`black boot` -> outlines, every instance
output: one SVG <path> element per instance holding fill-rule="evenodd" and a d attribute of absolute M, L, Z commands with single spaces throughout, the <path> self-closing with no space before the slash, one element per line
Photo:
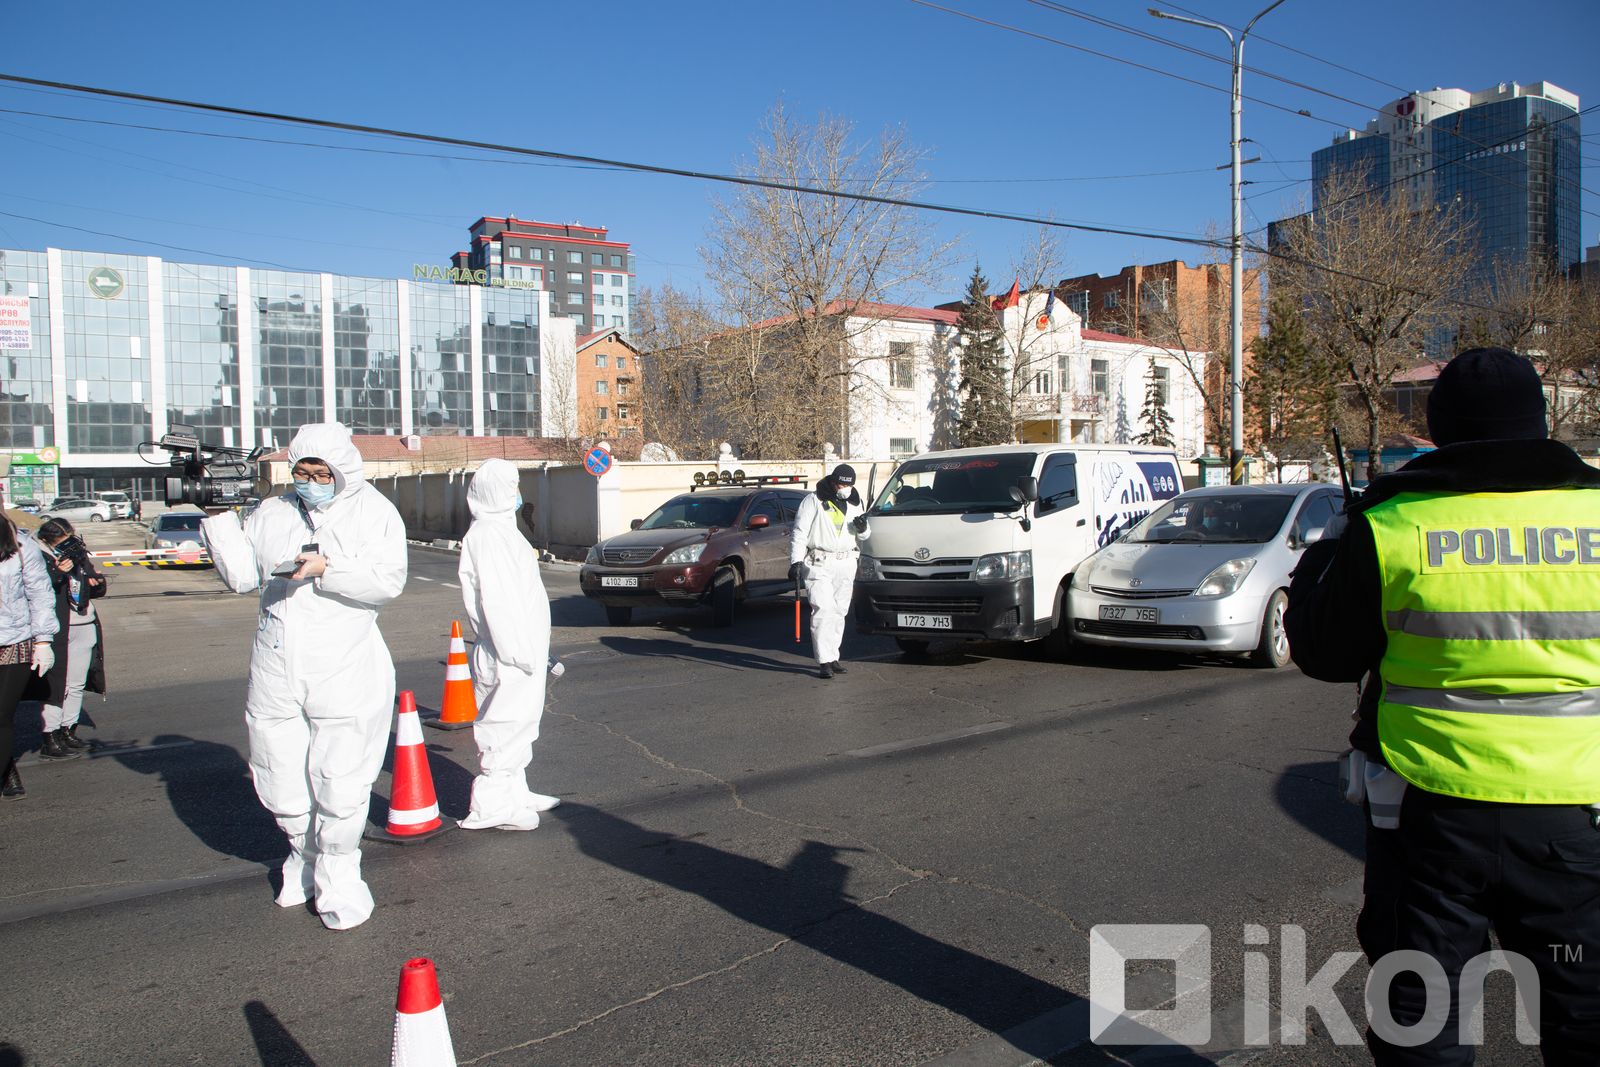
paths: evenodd
<path fill-rule="evenodd" d="M 838 675 L 842 675 L 848 673 L 848 671 L 840 661 L 834 660 L 830 665 L 834 673 Z"/>
<path fill-rule="evenodd" d="M 77 737 L 76 732 L 79 725 L 75 723 L 71 727 L 65 728 L 57 732 L 60 738 L 67 748 L 73 750 L 86 750 L 90 743 Z"/>
<path fill-rule="evenodd" d="M 14 760 L 10 765 L 0 785 L 0 796 L 8 800 L 25 798 L 26 792 Z"/>
<path fill-rule="evenodd" d="M 80 758 L 84 753 L 67 747 L 62 738 L 65 733 L 65 729 L 59 729 L 44 734 L 40 755 L 42 759 L 59 761 Z"/>

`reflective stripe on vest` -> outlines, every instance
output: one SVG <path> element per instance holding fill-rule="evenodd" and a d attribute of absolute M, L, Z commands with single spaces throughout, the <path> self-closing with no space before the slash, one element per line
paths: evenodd
<path fill-rule="evenodd" d="M 1600 799 L 1600 584 L 1600 494 L 1583 488 L 1512 493 L 1400 494 L 1366 511 L 1377 551 L 1387 647 L 1380 669 L 1379 737 L 1388 766 L 1420 788 L 1448 795 L 1507 803 L 1588 804 Z"/>

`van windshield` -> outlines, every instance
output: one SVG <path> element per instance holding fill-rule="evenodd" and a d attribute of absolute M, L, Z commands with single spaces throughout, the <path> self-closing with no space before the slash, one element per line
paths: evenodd
<path fill-rule="evenodd" d="M 1033 453 L 1004 453 L 988 455 L 917 459 L 906 462 L 897 469 L 873 504 L 871 514 L 998 512 L 1009 512 L 1019 507 L 1008 492 L 1022 478 L 1032 474 L 1037 456 Z"/>
<path fill-rule="evenodd" d="M 1264 543 L 1273 539 L 1282 526 L 1295 497 L 1285 494 L 1255 495 L 1194 493 L 1174 498 L 1132 528 L 1124 539 L 1125 543 L 1182 543 L 1187 544 Z"/>

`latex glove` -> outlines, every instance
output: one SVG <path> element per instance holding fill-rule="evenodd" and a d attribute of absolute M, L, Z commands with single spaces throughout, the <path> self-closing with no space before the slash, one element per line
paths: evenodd
<path fill-rule="evenodd" d="M 809 576 L 809 569 L 804 562 L 794 562 L 789 569 L 789 578 L 794 581 L 805 581 Z"/>
<path fill-rule="evenodd" d="M 53 649 L 49 643 L 36 641 L 33 646 L 32 660 L 31 667 L 41 677 L 45 676 L 51 669 L 55 662 Z"/>

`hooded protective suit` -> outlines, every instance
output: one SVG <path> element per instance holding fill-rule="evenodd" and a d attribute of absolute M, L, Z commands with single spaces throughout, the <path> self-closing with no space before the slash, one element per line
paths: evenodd
<path fill-rule="evenodd" d="M 234 512 L 206 519 L 201 526 L 219 577 L 237 593 L 260 590 L 260 612 L 252 656 L 246 715 L 250 744 L 250 764 L 258 796 L 289 838 L 290 854 L 284 863 L 279 906 L 297 906 L 312 896 L 324 924 L 333 930 L 358 926 L 370 916 L 375 903 L 360 874 L 360 843 L 374 781 L 381 769 L 392 719 L 395 685 L 393 663 L 376 624 L 378 609 L 401 593 L 408 573 L 404 524 L 392 504 L 364 480 L 362 461 L 345 426 L 331 423 L 302 426 L 289 446 L 289 461 L 318 458 L 333 470 L 335 495 L 325 505 L 305 506 L 294 491 L 263 502 L 242 528 Z M 270 574 L 314 542 L 328 562 L 322 576 L 293 581 Z"/>
<path fill-rule="evenodd" d="M 460 823 L 463 828 L 533 829 L 539 825 L 538 813 L 557 805 L 557 798 L 529 791 L 526 776 L 544 705 L 551 622 L 550 608 L 534 550 L 516 527 L 519 471 L 503 459 L 484 460 L 466 494 L 473 521 L 463 540 L 459 570 L 465 610 L 478 636 L 471 659 L 475 695 L 480 713 L 473 730 L 480 754 L 480 775 L 474 780 L 469 816 Z"/>

